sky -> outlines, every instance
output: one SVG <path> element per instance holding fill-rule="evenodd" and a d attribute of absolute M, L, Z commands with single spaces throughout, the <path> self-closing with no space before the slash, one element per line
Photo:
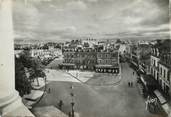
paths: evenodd
<path fill-rule="evenodd" d="M 15 36 L 16 39 L 31 40 L 66 40 L 91 37 L 89 38 L 132 38 L 139 39 L 143 38 L 146 39 L 165 38 L 169 38 L 169 0 L 14 0 L 13 9 L 13 17 Z"/>

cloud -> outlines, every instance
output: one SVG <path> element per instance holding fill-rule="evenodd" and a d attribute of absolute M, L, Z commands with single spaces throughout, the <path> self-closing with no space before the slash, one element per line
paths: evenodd
<path fill-rule="evenodd" d="M 140 17 L 135 17 L 127 16 L 126 18 L 125 16 L 124 22 L 125 24 L 130 25 L 134 25 L 139 24 L 142 20 L 142 18 Z"/>
<path fill-rule="evenodd" d="M 66 7 L 72 10 L 84 10 L 88 7 L 87 6 L 83 1 L 70 1 L 72 2 L 68 2 L 66 5 Z"/>
<path fill-rule="evenodd" d="M 133 18 L 138 19 L 136 18 L 141 18 L 141 22 L 138 22 L 142 25 L 149 25 L 147 26 L 152 25 L 152 26 L 156 25 L 159 25 L 164 24 L 169 22 L 169 8 L 168 4 L 166 4 L 168 0 L 138 0 L 134 2 L 130 5 L 131 6 L 125 8 L 123 11 L 125 15 L 128 15 Z"/>
<path fill-rule="evenodd" d="M 168 0 L 50 0 L 46 1 L 42 0 L 32 0 L 28 2 L 28 5 L 24 5 L 24 2 L 21 0 L 15 0 L 16 2 L 14 5 L 14 24 L 15 32 L 22 37 L 27 38 L 25 37 L 36 39 L 43 39 L 52 38 L 58 36 L 65 39 L 78 37 L 83 36 L 87 36 L 85 35 L 99 37 L 98 35 L 110 37 L 117 35 L 122 36 L 122 35 L 131 36 L 158 35 L 168 35 L 168 25 L 169 21 L 168 9 L 169 11 L 168 4 Z M 24 33 L 27 32 L 27 34 Z"/>
<path fill-rule="evenodd" d="M 86 0 L 89 2 L 94 2 L 92 3 L 97 2 L 98 2 L 98 0 Z"/>

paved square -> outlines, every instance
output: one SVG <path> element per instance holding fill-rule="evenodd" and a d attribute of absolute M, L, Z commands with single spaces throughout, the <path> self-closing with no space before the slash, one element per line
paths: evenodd
<path fill-rule="evenodd" d="M 121 76 L 122 78 L 120 83 L 114 85 L 106 86 L 95 86 L 84 84 L 79 82 L 65 81 L 64 80 L 58 81 L 57 80 L 49 83 L 47 87 L 51 89 L 51 93 L 47 93 L 37 106 L 37 107 L 42 106 L 53 105 L 57 107 L 58 107 L 59 100 L 63 100 L 64 104 L 61 110 L 67 114 L 71 111 L 71 99 L 72 101 L 70 94 L 72 91 L 74 94 L 74 100 L 75 104 L 74 109 L 78 114 L 79 112 L 80 117 L 166 117 L 162 114 L 158 115 L 149 113 L 145 108 L 145 102 L 138 90 L 137 86 L 135 84 L 136 79 L 136 75 L 133 75 L 133 69 L 129 68 L 128 64 L 122 64 L 122 72 Z M 128 87 L 128 81 L 132 81 L 134 82 L 133 87 Z M 63 76 L 58 73 L 59 75 L 54 76 L 57 78 Z M 69 88 L 73 85 L 73 89 Z"/>

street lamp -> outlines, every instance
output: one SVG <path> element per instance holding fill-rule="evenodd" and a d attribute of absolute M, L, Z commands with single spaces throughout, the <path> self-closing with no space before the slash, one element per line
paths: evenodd
<path fill-rule="evenodd" d="M 72 110 L 71 111 L 71 117 L 74 117 L 74 104 L 75 104 L 72 100 L 71 105 L 72 109 L 71 107 Z"/>
<path fill-rule="evenodd" d="M 72 84 L 71 87 L 71 93 L 70 93 L 72 101 L 71 99 L 71 117 L 74 117 L 74 107 L 75 103 L 73 99 L 74 97 L 73 88 L 74 88 Z"/>

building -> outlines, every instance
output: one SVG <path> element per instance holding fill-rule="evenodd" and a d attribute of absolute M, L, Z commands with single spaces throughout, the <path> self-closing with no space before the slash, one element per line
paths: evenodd
<path fill-rule="evenodd" d="M 146 74 L 149 70 L 150 57 L 151 47 L 149 44 L 144 44 L 145 43 L 141 44 L 135 45 L 130 46 L 131 52 L 131 62 L 135 69 L 140 73 L 144 73 Z"/>
<path fill-rule="evenodd" d="M 122 55 L 126 53 L 127 46 L 125 45 L 127 44 L 120 44 L 119 51 L 120 54 Z"/>
<path fill-rule="evenodd" d="M 83 48 L 77 48 L 75 54 L 75 58 L 74 60 L 76 61 L 74 61 L 76 65 L 77 70 L 78 69 L 93 70 L 94 70 L 94 65 L 95 67 L 97 58 L 96 56 L 96 51 L 92 48 L 87 48 L 81 49 Z"/>
<path fill-rule="evenodd" d="M 158 46 L 154 46 L 151 48 L 151 52 L 150 63 L 150 71 L 151 75 L 155 78 L 155 80 L 159 81 L 159 80 L 158 77 L 159 79 L 158 74 L 158 63 L 160 59 L 159 56 L 159 48 L 156 47 Z"/>
<path fill-rule="evenodd" d="M 166 95 L 168 95 L 170 84 L 170 78 L 171 80 L 170 73 L 170 69 L 171 71 L 170 65 L 171 67 L 170 60 L 171 60 L 170 57 L 171 49 L 170 44 L 171 46 L 171 40 L 162 40 L 164 41 L 159 41 L 155 44 L 152 46 L 151 51 L 151 57 L 150 72 L 151 74 L 155 79 L 158 83 L 161 88 Z"/>
<path fill-rule="evenodd" d="M 158 40 L 156 44 L 155 42 L 151 49 L 151 57 L 150 72 L 153 78 L 157 81 L 158 85 L 157 89 L 154 92 L 157 97 L 158 98 L 160 102 L 162 107 L 168 115 L 171 113 L 170 110 L 171 106 L 170 102 L 171 92 L 171 40 L 167 39 L 165 40 Z"/>
<path fill-rule="evenodd" d="M 105 49 L 103 45 L 95 45 L 92 47 L 86 47 L 82 45 L 77 45 L 76 47 L 67 45 L 69 46 L 67 46 L 63 47 L 62 51 L 63 55 L 63 62 L 60 66 L 61 69 L 73 69 L 88 70 L 92 70 L 98 72 L 102 72 L 102 73 L 106 72 L 111 73 L 119 73 L 119 56 L 118 49 Z"/>
<path fill-rule="evenodd" d="M 163 91 L 166 95 L 169 95 L 169 90 L 171 90 L 170 88 L 171 88 L 170 86 L 171 82 L 171 53 L 163 53 L 161 56 L 159 61 L 158 64 L 159 75 L 157 76 L 159 76 L 158 81 L 159 79 L 159 84 L 161 87 Z"/>
<path fill-rule="evenodd" d="M 60 49 L 52 48 L 50 49 L 31 49 L 30 52 L 31 57 L 40 58 L 42 60 L 50 58 L 54 58 L 58 57 L 62 55 L 62 51 Z"/>
<path fill-rule="evenodd" d="M 62 68 L 73 69 L 91 70 L 94 70 L 94 66 L 96 65 L 96 51 L 92 48 L 84 48 L 83 50 L 83 48 L 79 46 L 74 49 L 75 48 L 64 48 L 62 52 L 63 52 L 64 60 L 62 66 Z"/>
<path fill-rule="evenodd" d="M 139 59 L 139 55 L 138 46 L 136 45 L 131 45 L 131 52 L 130 56 L 131 54 L 130 58 L 131 56 L 131 62 L 133 65 L 134 66 L 137 68 L 138 68 L 138 63 L 139 65 L 138 61 Z"/>
<path fill-rule="evenodd" d="M 147 43 L 148 44 L 144 43 L 143 44 L 139 44 L 138 47 L 140 52 L 139 53 L 139 63 L 138 61 L 139 64 L 138 69 L 139 67 L 139 71 L 145 74 L 149 74 L 150 69 L 149 71 L 150 67 L 150 57 L 151 49 L 151 45 L 150 45 Z"/>
<path fill-rule="evenodd" d="M 126 46 L 124 54 L 124 57 L 127 58 L 125 59 L 129 61 L 131 58 L 131 44 L 128 43 L 124 46 Z"/>
<path fill-rule="evenodd" d="M 74 63 L 75 49 L 75 47 L 71 47 L 65 46 L 62 48 L 63 62 L 60 66 L 61 69 L 76 69 L 76 67 Z"/>
<path fill-rule="evenodd" d="M 95 70 L 96 72 L 109 73 L 116 73 L 116 74 L 120 72 L 119 65 L 119 54 L 118 50 L 99 50 L 101 51 L 97 52 L 97 65 L 95 66 Z"/>

